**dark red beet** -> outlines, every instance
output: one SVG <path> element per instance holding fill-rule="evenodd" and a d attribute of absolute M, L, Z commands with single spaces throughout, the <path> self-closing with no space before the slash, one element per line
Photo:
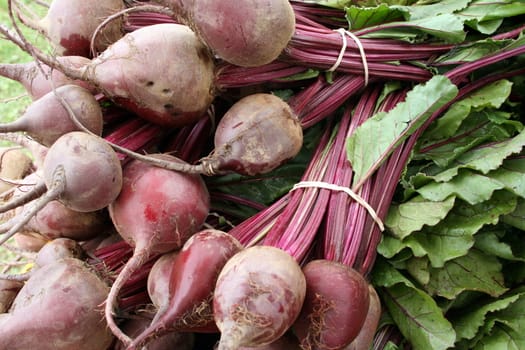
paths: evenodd
<path fill-rule="evenodd" d="M 168 170 L 153 166 L 140 161 L 134 160 L 126 165 L 124 169 L 124 182 L 119 196 L 109 207 L 110 215 L 116 229 L 126 242 L 134 248 L 133 256 L 127 263 L 114 282 L 106 304 L 105 312 L 108 323 L 114 334 L 127 345 L 131 340 L 118 328 L 113 319 L 113 314 L 119 290 L 134 272 L 147 260 L 155 254 L 162 254 L 181 247 L 191 235 L 198 231 L 208 215 L 209 207 L 209 194 L 202 178 L 197 175 L 191 175 Z M 169 155 L 155 155 L 161 158 L 176 162 L 183 162 Z"/>
<path fill-rule="evenodd" d="M 138 349 L 152 338 L 170 331 L 180 331 L 217 332 L 213 316 L 212 301 L 214 287 L 218 276 L 223 266 L 230 257 L 242 249 L 241 244 L 232 236 L 224 232 L 213 229 L 206 229 L 195 234 L 187 241 L 179 252 L 169 254 L 167 258 L 159 261 L 157 266 L 153 267 L 148 278 L 148 291 L 158 310 L 152 324 L 134 340 L 130 347 Z"/>
<path fill-rule="evenodd" d="M 368 284 L 362 275 L 346 265 L 328 260 L 313 260 L 306 264 L 303 268 L 307 286 L 306 297 L 300 316 L 294 324 L 293 329 L 300 341 L 302 349 L 337 349 L 342 348 L 352 342 L 359 333 L 364 323 L 369 307 L 369 295 Z"/>
<path fill-rule="evenodd" d="M 368 312 L 364 323 L 358 335 L 344 350 L 366 350 L 370 349 L 373 344 L 374 339 L 380 320 L 382 311 L 381 307 L 381 303 L 378 295 L 372 285 L 369 285 L 370 300 Z"/>

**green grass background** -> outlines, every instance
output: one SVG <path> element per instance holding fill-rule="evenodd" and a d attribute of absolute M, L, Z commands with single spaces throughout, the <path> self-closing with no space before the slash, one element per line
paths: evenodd
<path fill-rule="evenodd" d="M 17 82 L 1 77 L 0 78 L 0 122 L 4 123 L 18 118 L 32 100 L 27 96 L 23 87 Z M 28 62 L 32 60 L 32 57 L 7 40 L 0 36 L 0 64 Z M 46 43 L 45 39 L 33 30 L 20 26 L 27 39 L 39 47 L 45 47 Z M 8 14 L 7 0 L 0 0 L 0 24 L 7 26 L 12 27 L 10 18 Z M 3 263 L 14 260 L 16 256 L 4 248 L 0 246 L 0 272 L 4 271 Z M 24 3 L 34 10 L 37 14 L 41 16 L 45 14 L 46 8 L 40 5 L 34 3 L 29 0 L 25 0 Z M 17 272 L 21 268 L 14 268 L 9 272 Z"/>

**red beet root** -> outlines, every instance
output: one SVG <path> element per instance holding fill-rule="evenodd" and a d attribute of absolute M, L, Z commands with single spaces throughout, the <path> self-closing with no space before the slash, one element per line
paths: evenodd
<path fill-rule="evenodd" d="M 364 323 L 369 307 L 369 295 L 368 284 L 361 274 L 347 266 L 333 261 L 325 260 L 314 260 L 306 264 L 303 268 L 307 286 L 306 297 L 301 314 L 293 326 L 293 330 L 299 339 L 303 349 L 339 349 L 351 343 L 359 333 Z"/>
<path fill-rule="evenodd" d="M 225 265 L 218 278 L 214 293 L 213 307 L 215 320 L 221 334 L 218 350 L 230 350 L 237 349 L 241 346 L 262 346 L 273 342 L 280 338 L 291 326 L 299 314 L 304 300 L 306 287 L 305 278 L 299 265 L 289 254 L 278 248 L 267 246 L 255 246 L 245 249 L 233 256 Z"/>
<path fill-rule="evenodd" d="M 119 196 L 109 207 L 110 215 L 116 229 L 126 242 L 134 248 L 133 256 L 126 264 L 113 284 L 105 308 L 106 318 L 112 331 L 121 341 L 127 345 L 131 342 L 130 338 L 121 331 L 113 320 L 113 315 L 119 290 L 132 274 L 146 261 L 155 254 L 162 254 L 181 247 L 191 235 L 198 231 L 206 218 L 209 210 L 209 194 L 201 176 L 185 174 L 160 168 L 136 160 L 127 164 L 124 169 L 124 182 Z M 183 162 L 169 155 L 157 155 L 157 157 L 177 162 Z"/>

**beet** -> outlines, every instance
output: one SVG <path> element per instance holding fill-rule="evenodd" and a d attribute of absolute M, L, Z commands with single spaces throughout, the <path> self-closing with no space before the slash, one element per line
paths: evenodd
<path fill-rule="evenodd" d="M 84 253 L 79 243 L 73 240 L 66 238 L 57 238 L 50 241 L 43 246 L 38 252 L 34 262 L 38 269 L 39 268 L 65 258 L 72 258 L 83 259 Z"/>
<path fill-rule="evenodd" d="M 204 115 L 214 97 L 213 88 L 214 64 L 206 49 L 191 30 L 187 27 L 179 24 L 158 24 L 139 29 L 127 34 L 94 59 L 80 71 L 76 71 L 76 75 L 94 83 L 107 96 L 141 117 L 159 125 L 180 126 L 194 123 Z"/>
<path fill-rule="evenodd" d="M 23 228 L 38 233 L 47 239 L 66 238 L 72 239 L 78 241 L 84 241 L 96 237 L 109 228 L 110 222 L 105 211 L 100 210 L 85 212 L 80 212 L 70 209 L 59 201 L 55 200 L 48 203 L 35 214 Z"/>
<path fill-rule="evenodd" d="M 58 196 L 61 203 L 73 210 L 81 212 L 90 212 L 102 209 L 108 206 L 119 195 L 122 185 L 122 170 L 117 155 L 106 142 L 102 139 L 80 131 L 74 131 L 61 136 L 49 149 L 45 158 L 43 166 L 43 172 L 44 180 L 48 189 L 54 189 L 57 171 L 63 168 L 65 182 L 64 189 Z"/>
<path fill-rule="evenodd" d="M 306 289 L 305 278 L 298 263 L 287 253 L 278 248 L 267 246 L 255 246 L 244 249 L 230 258 L 219 275 L 215 289 L 213 302 L 214 316 L 217 326 L 221 332 L 218 350 L 224 350 L 237 349 L 241 346 L 262 346 L 273 342 L 280 338 L 291 326 L 299 314 L 304 300 Z"/>
<path fill-rule="evenodd" d="M 11 181 L 22 179 L 31 172 L 32 162 L 28 154 L 19 147 L 8 147 L 0 149 L 0 193 L 4 193 L 15 185 Z"/>
<path fill-rule="evenodd" d="M 91 51 L 90 47 L 91 39 L 97 28 L 105 18 L 125 8 L 125 3 L 121 0 L 106 0 L 102 2 L 96 2 L 80 0 L 53 0 L 50 4 L 46 15 L 41 19 L 29 17 L 19 10 L 18 12 L 19 16 L 25 24 L 42 33 L 47 37 L 57 55 L 61 56 L 74 55 L 89 57 L 91 56 Z M 122 23 L 121 19 L 116 19 L 104 27 L 95 44 L 95 51 L 101 51 L 109 45 L 123 36 Z"/>
<path fill-rule="evenodd" d="M 191 333 L 167 332 L 166 334 L 157 337 L 148 343 L 147 350 L 165 350 L 169 349 L 182 350 L 193 350 L 195 334 Z M 152 319 L 152 315 L 144 311 L 140 311 L 136 314 L 135 314 L 129 319 L 124 322 L 122 326 L 123 331 L 133 337 L 135 337 L 148 327 Z M 129 348 L 120 342 L 117 343 L 112 350 L 125 350 Z"/>
<path fill-rule="evenodd" d="M 352 342 L 358 335 L 365 321 L 368 311 L 370 299 L 369 295 L 368 284 L 360 273 L 346 265 L 333 261 L 320 259 L 308 262 L 302 269 L 306 279 L 306 296 L 301 313 L 292 328 L 300 341 L 302 349 L 337 349 L 342 348 Z"/>
<path fill-rule="evenodd" d="M 13 301 L 21 288 L 23 287 L 24 283 L 19 281 L 10 280 L 4 279 L 0 279 L 0 313 L 6 313 L 9 309 Z"/>
<path fill-rule="evenodd" d="M 77 120 L 89 131 L 99 136 L 102 134 L 103 120 L 102 111 L 97 101 L 91 92 L 82 87 L 75 85 L 68 84 L 59 87 L 54 91 L 48 93 L 39 99 L 30 104 L 21 117 L 12 122 L 5 124 L 0 124 L 0 132 L 4 133 L 9 132 L 24 131 L 33 138 L 45 146 L 50 146 L 61 136 L 69 132 L 74 131 L 79 129 L 71 118 L 69 111 L 72 112 Z M 66 109 L 62 103 L 62 99 L 66 102 L 71 110 Z"/>
<path fill-rule="evenodd" d="M 105 299 L 109 290 L 108 286 L 81 261 L 72 257 L 54 262 L 36 270 L 18 293 L 8 313 L 0 316 L 0 328 L 2 332 L 0 339 L 0 349 L 25 350 L 33 348 L 44 350 L 106 350 L 112 342 L 113 338 L 106 325 L 101 314 L 100 306 Z"/>
<path fill-rule="evenodd" d="M 173 9 L 179 19 L 191 27 L 216 55 L 226 61 L 235 65 L 248 67 L 253 66 L 259 66 L 269 63 L 277 58 L 287 45 L 295 30 L 295 18 L 293 9 L 288 0 L 247 0 L 227 1 L 205 0 L 156 0 Z"/>
<path fill-rule="evenodd" d="M 32 190 L 25 195 L 24 200 L 16 197 L 2 206 L 3 211 L 12 209 L 13 205 L 23 205 L 36 197 L 41 196 L 30 207 L 24 208 L 19 214 L 2 224 L 2 228 L 6 233 L 0 242 L 3 243 L 26 225 L 30 219 L 51 201 L 58 200 L 72 210 L 83 212 L 91 212 L 105 208 L 116 198 L 120 191 L 122 184 L 122 169 L 117 155 L 107 143 L 99 137 L 79 131 L 74 131 L 61 136 L 49 149 L 45 157 L 42 169 L 43 180 L 35 185 Z"/>
<path fill-rule="evenodd" d="M 245 97 L 237 102 L 230 108 L 219 122 L 214 139 L 215 149 L 212 155 L 205 162 L 207 167 L 223 171 L 233 171 L 241 174 L 250 175 L 265 173 L 274 169 L 297 154 L 301 148 L 303 141 L 302 128 L 298 119 L 287 103 L 275 95 L 263 93 L 257 93 Z"/>
<path fill-rule="evenodd" d="M 243 248 L 241 244 L 232 236 L 224 232 L 213 229 L 205 229 L 193 235 L 177 253 L 169 253 L 163 260 L 162 256 L 153 267 L 148 277 L 148 291 L 152 300 L 157 308 L 157 314 L 149 327 L 136 337 L 129 347 L 138 349 L 152 338 L 162 335 L 166 332 L 177 331 L 189 332 L 193 331 L 204 332 L 217 332 L 213 316 L 212 301 L 214 287 L 219 273 L 228 259 Z"/>
<path fill-rule="evenodd" d="M 126 264 L 113 284 L 105 308 L 106 319 L 112 331 L 123 343 L 128 344 L 131 340 L 118 327 L 113 319 L 118 293 L 122 286 L 137 269 L 146 261 L 154 255 L 162 254 L 181 247 L 191 235 L 200 230 L 201 226 L 208 215 L 209 207 L 209 194 L 202 178 L 197 175 L 191 175 L 168 170 L 153 166 L 134 159 L 124 167 L 124 179 L 121 193 L 115 201 L 109 205 L 109 212 L 113 223 L 116 229 L 126 242 L 134 248 L 133 256 Z M 183 162 L 172 156 L 166 155 L 154 155 L 157 157 L 174 162 Z"/>
<path fill-rule="evenodd" d="M 36 100 L 49 93 L 55 88 L 68 84 L 75 84 L 83 87 L 92 92 L 96 90 L 88 83 L 82 80 L 74 80 L 68 77 L 59 70 L 50 68 L 49 66 L 42 63 L 38 65 L 36 61 L 24 63 L 0 63 L 0 76 L 11 79 L 18 82 L 22 85 L 33 100 Z M 61 56 L 56 58 L 59 64 L 78 69 L 88 64 L 91 60 L 86 57 L 80 56 Z"/>
<path fill-rule="evenodd" d="M 369 284 L 369 290 L 370 300 L 369 307 L 366 318 L 362 327 L 358 335 L 344 350 L 367 350 L 371 348 L 373 344 L 374 339 L 381 317 L 382 310 L 381 307 L 381 303 L 378 295 L 373 286 Z"/>

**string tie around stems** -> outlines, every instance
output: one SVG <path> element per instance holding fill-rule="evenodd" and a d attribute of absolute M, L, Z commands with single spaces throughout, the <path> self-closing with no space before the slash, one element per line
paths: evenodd
<path fill-rule="evenodd" d="M 347 40 L 347 36 L 353 39 L 358 47 L 360 54 L 363 66 L 364 72 L 364 83 L 366 87 L 368 85 L 369 77 L 369 71 L 368 64 L 364 48 L 361 41 L 356 35 L 349 31 L 342 28 L 337 29 L 333 30 L 341 35 L 343 41 L 340 52 L 336 61 L 332 67 L 328 69 L 328 72 L 334 72 L 338 68 L 341 63 L 348 44 Z"/>
<path fill-rule="evenodd" d="M 360 196 L 349 188 L 344 186 L 341 186 L 325 182 L 319 181 L 300 181 L 294 185 L 291 191 L 301 188 L 319 188 L 343 192 L 350 196 L 354 200 L 366 209 L 381 231 L 384 231 L 384 224 L 370 204 Z"/>

